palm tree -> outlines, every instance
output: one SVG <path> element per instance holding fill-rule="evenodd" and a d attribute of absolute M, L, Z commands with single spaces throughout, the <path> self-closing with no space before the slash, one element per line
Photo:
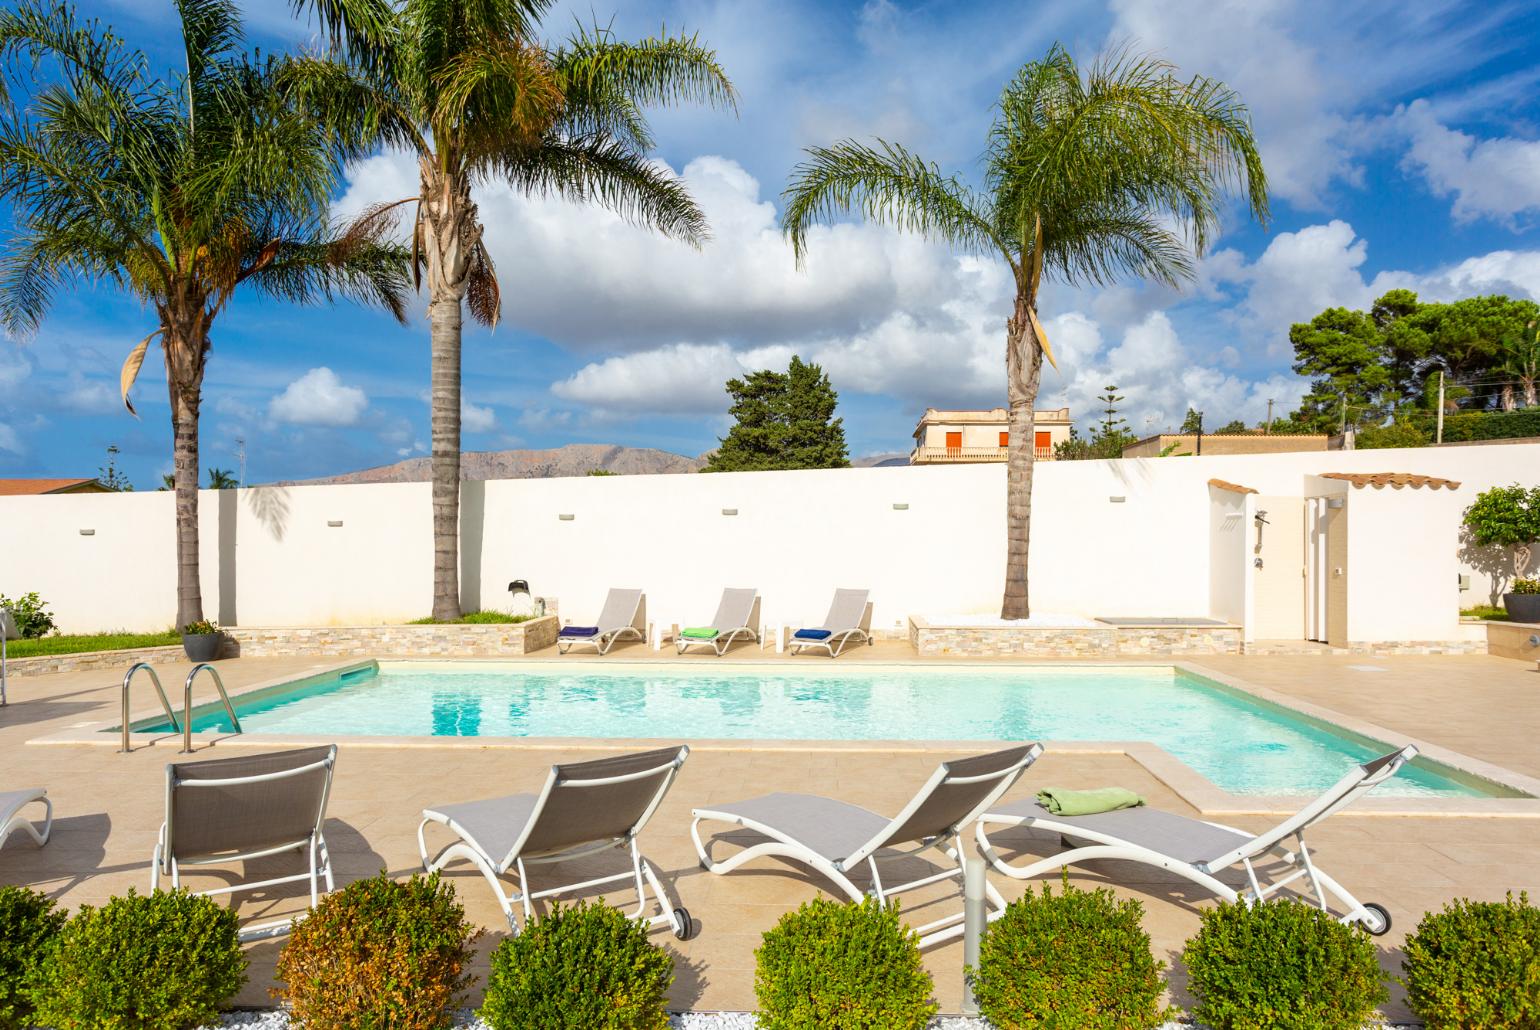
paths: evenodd
<path fill-rule="evenodd" d="M 313 8 L 330 42 L 349 59 L 346 73 L 324 59 L 313 64 L 307 94 L 327 121 L 350 119 L 359 152 L 380 141 L 415 155 L 420 169 L 420 193 L 375 210 L 379 217 L 398 205 L 416 204 L 411 233 L 414 280 L 427 280 L 431 365 L 431 446 L 434 543 L 433 618 L 451 622 L 460 615 L 458 578 L 462 301 L 481 325 L 495 326 L 502 313 L 501 293 L 472 194 L 474 184 L 497 179 L 525 191 L 599 202 L 668 236 L 698 245 L 707 237 L 706 220 L 679 180 L 648 159 L 654 144 L 641 106 L 689 101 L 733 107 L 736 94 L 713 53 L 693 36 L 667 36 L 627 44 L 605 29 L 579 30 L 563 45 L 551 47 L 537 40 L 538 20 L 552 0 L 403 0 L 292 0 L 296 10 Z"/>
<path fill-rule="evenodd" d="M 236 489 L 239 485 L 232 471 L 211 466 L 208 470 L 208 490 L 219 490 Z"/>
<path fill-rule="evenodd" d="M 0 195 L 11 203 L 17 225 L 0 257 L 0 323 L 14 333 L 31 333 L 42 322 L 54 292 L 68 282 L 106 282 L 153 306 L 159 325 L 131 351 L 120 372 L 124 403 L 151 341 L 158 336 L 165 360 L 173 433 L 178 575 L 177 625 L 202 620 L 197 506 L 199 408 L 213 324 L 239 287 L 293 302 L 341 297 L 380 303 L 403 319 L 407 269 L 404 250 L 385 242 L 370 222 L 336 230 L 323 220 L 342 156 L 334 133 L 285 98 L 286 60 L 245 56 L 237 7 L 231 0 L 175 0 L 187 67 L 164 80 L 150 74 L 148 59 L 96 20 L 80 20 L 71 7 L 24 0 L 12 11 L 0 12 L 0 56 L 9 72 L 0 102 Z M 51 63 L 56 75 L 38 75 L 37 62 Z"/>
<path fill-rule="evenodd" d="M 1232 89 L 1202 76 L 1183 81 L 1165 61 L 1119 49 L 1083 71 L 1058 44 L 1042 60 L 1026 64 L 1001 93 L 983 160 L 984 189 L 976 190 L 896 144 L 878 140 L 871 146 L 850 140 L 808 150 L 785 191 L 782 225 L 800 265 L 806 259 L 808 229 L 856 208 L 867 217 L 977 253 L 1003 257 L 1013 276 L 1015 298 L 1005 328 L 1009 423 L 1007 513 L 1008 547 L 1002 618 L 1028 618 L 1028 560 L 1033 457 L 1033 414 L 1044 356 L 1055 361 L 1036 310 L 1044 274 L 1068 283 L 1107 284 L 1126 272 L 1173 286 L 1193 274 L 1192 255 L 1202 253 L 1215 232 L 1224 188 L 1242 186 L 1252 215 L 1267 219 L 1267 186 L 1246 109 Z"/>

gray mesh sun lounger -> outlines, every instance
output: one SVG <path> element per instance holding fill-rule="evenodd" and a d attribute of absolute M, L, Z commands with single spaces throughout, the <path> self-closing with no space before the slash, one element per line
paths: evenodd
<path fill-rule="evenodd" d="M 417 834 L 424 868 L 432 873 L 461 857 L 476 866 L 490 884 L 513 932 L 520 931 L 512 905 L 521 901 L 526 923 L 533 917 L 533 900 L 618 881 L 632 881 L 638 894 L 637 919 L 645 917 L 649 887 L 661 913 L 647 920 L 651 927 L 665 922 L 681 941 L 691 937 L 695 927 L 687 910 L 674 904 L 660 878 L 638 849 L 637 837 L 667 793 L 690 750 L 682 746 L 552 767 L 540 792 L 427 808 Z M 534 864 L 550 865 L 614 849 L 628 850 L 632 867 L 624 872 L 537 890 L 533 889 L 528 870 Z M 458 837 L 430 860 L 424 833 L 429 823 L 441 824 Z M 509 895 L 499 877 L 512 871 L 517 875 L 519 889 Z"/>
<path fill-rule="evenodd" d="M 29 788 L 0 793 L 0 847 L 4 846 L 7 839 L 14 833 L 21 831 L 30 835 L 39 847 L 45 845 L 51 833 L 52 815 L 52 806 L 43 788 Z M 44 817 L 41 828 L 31 819 L 21 812 L 32 803 L 40 803 L 44 808 Z"/>
<path fill-rule="evenodd" d="M 644 591 L 637 589 L 610 589 L 596 624 L 590 627 L 567 626 L 560 631 L 557 642 L 560 653 L 566 654 L 576 645 L 592 646 L 600 655 L 606 654 L 617 641 L 628 634 L 639 640 L 646 640 L 646 608 Z"/>
<path fill-rule="evenodd" d="M 703 868 L 724 875 L 759 857 L 775 856 L 800 862 L 828 878 L 850 898 L 859 901 L 865 896 L 849 877 L 864 864 L 871 878 L 871 895 L 884 905 L 897 894 L 950 879 L 961 879 L 963 869 L 962 828 L 1000 798 L 1043 751 L 1036 743 L 942 763 L 896 817 L 888 819 L 855 805 L 815 795 L 779 793 L 718 807 L 694 809 L 691 835 Z M 904 883 L 884 885 L 877 860 L 918 854 L 934 847 L 944 855 L 948 869 Z M 700 836 L 701 821 L 725 822 L 754 832 L 744 849 L 718 862 Z M 925 947 L 962 933 L 960 912 L 916 928 Z M 986 886 L 990 906 L 997 912 L 1004 909 L 1004 900 L 992 886 Z"/>
<path fill-rule="evenodd" d="M 306 872 L 196 892 L 202 895 L 225 894 L 308 880 L 313 907 L 319 899 L 319 881 L 324 878 L 327 892 L 335 889 L 330 857 L 322 832 L 337 752 L 335 744 L 273 753 L 169 764 L 166 768 L 165 816 L 152 862 L 151 889 L 157 888 L 162 874 L 169 875 L 173 888 L 179 887 L 182 867 L 230 863 L 289 852 L 305 852 L 309 858 Z M 291 924 L 286 921 L 245 929 L 240 936 L 247 940 L 283 935 Z"/>
<path fill-rule="evenodd" d="M 1146 807 L 1072 817 L 1053 815 L 1031 799 L 1008 804 L 979 816 L 976 833 L 979 849 L 996 870 L 1018 879 L 1029 879 L 1073 864 L 1100 859 L 1120 859 L 1162 868 L 1202 886 L 1228 901 L 1259 902 L 1302 880 L 1304 888 L 1293 891 L 1329 912 L 1328 894 L 1342 906 L 1341 922 L 1362 924 L 1371 934 L 1380 935 L 1390 929 L 1390 916 L 1382 905 L 1362 903 L 1315 865 L 1304 838 L 1305 830 L 1345 807 L 1396 772 L 1418 752 L 1410 745 L 1355 768 L 1319 797 L 1273 828 L 1255 835 L 1236 829 Z M 1073 843 L 1072 849 L 1024 866 L 1012 866 L 995 851 L 988 833 L 1016 826 L 1049 831 Z M 1240 891 L 1221 881 L 1217 875 L 1236 865 L 1244 868 L 1247 883 Z M 1280 866 L 1259 870 L 1258 863 L 1276 861 Z"/>
<path fill-rule="evenodd" d="M 717 610 L 707 628 L 717 631 L 714 637 L 684 637 L 682 628 L 675 640 L 677 652 L 683 654 L 690 645 L 710 646 L 720 658 L 738 636 L 743 635 L 757 642 L 759 638 L 760 600 L 757 590 L 750 588 L 725 588 Z"/>
<path fill-rule="evenodd" d="M 868 600 L 869 591 L 862 589 L 837 589 L 825 620 L 820 626 L 797 630 L 789 641 L 792 654 L 798 654 L 807 649 L 822 649 L 835 658 L 854 640 L 871 644 L 871 606 Z"/>

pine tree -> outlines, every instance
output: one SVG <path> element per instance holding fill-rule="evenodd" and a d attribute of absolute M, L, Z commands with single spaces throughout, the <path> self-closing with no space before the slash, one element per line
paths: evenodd
<path fill-rule="evenodd" d="M 727 381 L 726 388 L 733 401 L 729 412 L 736 421 L 703 471 L 711 472 L 850 467 L 841 418 L 834 417 L 838 397 L 822 367 L 793 356 L 786 373 L 764 370 Z"/>

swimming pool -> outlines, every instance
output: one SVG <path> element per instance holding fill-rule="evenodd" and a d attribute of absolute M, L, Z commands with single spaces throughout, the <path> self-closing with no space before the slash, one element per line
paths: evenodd
<path fill-rule="evenodd" d="M 235 700 L 246 733 L 379 736 L 718 739 L 1065 741 L 1150 741 L 1162 747 L 1225 790 L 1241 794 L 1293 794 L 1319 792 L 1356 764 L 1391 748 L 1170 667 L 817 667 L 790 672 L 753 665 L 693 667 L 614 663 L 388 663 L 254 691 Z M 1417 764 L 1377 789 L 1382 796 L 1513 796 L 1513 792 L 1430 764 Z M 195 710 L 194 731 L 230 729 L 224 709 L 211 704 Z M 141 732 L 170 732 L 163 720 L 135 726 Z"/>

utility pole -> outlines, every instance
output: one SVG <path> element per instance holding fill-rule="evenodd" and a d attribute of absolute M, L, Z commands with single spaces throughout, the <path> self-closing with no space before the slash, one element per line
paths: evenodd
<path fill-rule="evenodd" d="M 1269 398 L 1267 402 L 1267 418 L 1264 427 L 1264 435 L 1270 435 L 1271 426 L 1273 421 L 1273 417 L 1274 399 Z"/>
<path fill-rule="evenodd" d="M 244 437 L 236 439 L 239 475 L 237 487 L 244 487 L 246 475 L 246 452 L 245 450 Z"/>
<path fill-rule="evenodd" d="M 1198 412 L 1196 440 L 1195 443 L 1195 456 L 1201 456 L 1202 450 L 1203 428 L 1203 412 Z"/>
<path fill-rule="evenodd" d="M 1436 425 L 1436 443 L 1441 445 L 1445 411 L 1445 373 L 1441 370 L 1439 374 L 1439 384 L 1438 405 Z"/>

